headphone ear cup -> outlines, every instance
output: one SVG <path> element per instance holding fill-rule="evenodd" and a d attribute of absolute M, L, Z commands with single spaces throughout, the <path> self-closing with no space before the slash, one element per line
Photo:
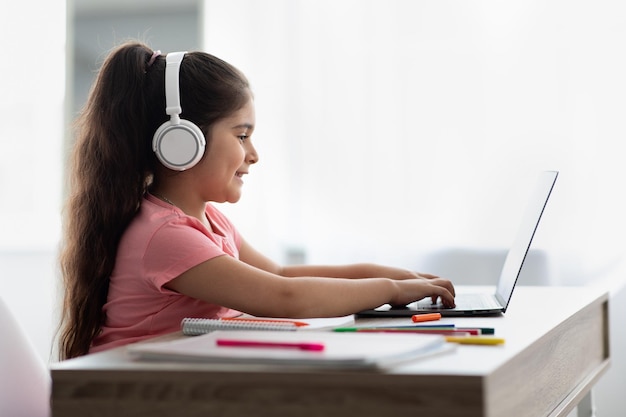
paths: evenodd
<path fill-rule="evenodd" d="M 204 135 L 198 126 L 191 122 L 180 118 L 178 125 L 170 121 L 166 122 L 158 128 L 154 135 L 152 145 L 153 150 L 161 163 L 168 168 L 177 171 L 183 171 L 191 168 L 197 164 L 203 156 L 206 144 Z"/>

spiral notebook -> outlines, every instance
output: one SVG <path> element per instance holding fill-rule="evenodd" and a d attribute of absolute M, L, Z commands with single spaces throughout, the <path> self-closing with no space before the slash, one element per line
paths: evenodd
<path fill-rule="evenodd" d="M 297 330 L 298 326 L 295 322 L 287 321 L 274 321 L 256 320 L 252 319 L 248 320 L 232 320 L 216 319 L 194 318 L 184 318 L 181 323 L 181 328 L 184 335 L 191 336 L 200 335 L 214 331 L 221 330 L 259 330 L 282 331 L 293 331 Z"/>
<path fill-rule="evenodd" d="M 302 319 L 296 320 L 247 316 L 235 318 L 210 319 L 204 318 L 184 318 L 181 322 L 181 329 L 183 333 L 188 336 L 194 336 L 204 334 L 218 330 L 258 330 L 281 331 L 306 331 L 330 329 L 337 327 L 349 326 L 354 324 L 354 315 L 348 315 L 339 317 Z"/>

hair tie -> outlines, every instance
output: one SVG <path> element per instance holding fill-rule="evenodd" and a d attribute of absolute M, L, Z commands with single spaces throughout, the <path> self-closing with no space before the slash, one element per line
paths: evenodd
<path fill-rule="evenodd" d="M 154 51 L 150 59 L 147 64 L 148 67 L 150 67 L 155 61 L 157 57 L 161 55 L 161 51 L 159 50 L 155 50 L 157 51 Z"/>

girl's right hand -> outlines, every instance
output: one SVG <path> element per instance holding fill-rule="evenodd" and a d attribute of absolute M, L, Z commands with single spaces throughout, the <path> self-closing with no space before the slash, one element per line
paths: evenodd
<path fill-rule="evenodd" d="M 398 290 L 396 295 L 388 304 L 395 305 L 405 305 L 414 301 L 417 301 L 430 296 L 434 304 L 440 298 L 444 307 L 449 308 L 455 307 L 454 296 L 455 298 L 455 291 L 452 282 L 443 278 L 438 277 L 426 280 L 424 279 L 414 279 L 398 281 L 394 281 Z"/>

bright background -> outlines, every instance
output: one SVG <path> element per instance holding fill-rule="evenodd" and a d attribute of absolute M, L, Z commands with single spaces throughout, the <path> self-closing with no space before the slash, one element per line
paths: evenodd
<path fill-rule="evenodd" d="M 8 3 L 0 17 L 0 45 L 4 58 L 0 81 L 0 113 L 5 116 L 0 138 L 0 292 L 47 361 L 58 311 L 56 259 L 64 188 L 64 159 L 71 142 L 67 128 L 84 101 L 95 72 L 109 48 L 128 37 L 139 38 L 164 51 L 203 49 L 229 61 L 246 73 L 254 88 L 258 125 L 253 139 L 262 158 L 245 179 L 244 198 L 236 205 L 221 206 L 251 243 L 280 262 L 337 263 L 375 261 L 441 274 L 461 283 L 493 283 L 539 170 L 556 169 L 561 173 L 533 245 L 534 251 L 519 283 L 549 285 L 604 285 L 612 291 L 612 315 L 624 317 L 624 235 L 626 231 L 622 140 L 626 135 L 626 27 L 623 23 L 626 5 L 617 0 L 412 1 L 408 0 L 136 0 L 33 0 Z M 625 387 L 624 332 L 613 324 L 613 367 L 598 385 L 598 415 L 623 415 L 614 387 Z"/>
<path fill-rule="evenodd" d="M 277 257 L 299 247 L 312 263 L 365 258 L 383 262 L 393 258 L 413 264 L 425 250 L 454 247 L 505 248 L 509 243 L 538 170 L 555 169 L 562 173 L 534 248 L 549 249 L 557 282 L 582 282 L 623 256 L 625 198 L 620 191 L 625 172 L 619 139 L 625 136 L 626 128 L 620 116 L 626 112 L 626 54 L 617 53 L 626 38 L 626 26 L 621 25 L 619 2 L 599 2 L 590 10 L 588 2 L 496 1 L 453 2 L 373 1 L 206 1 L 205 48 L 240 67 L 250 77 L 256 96 L 258 128 L 254 138 L 262 160 L 246 180 L 245 198 L 231 211 L 248 237 Z"/>

